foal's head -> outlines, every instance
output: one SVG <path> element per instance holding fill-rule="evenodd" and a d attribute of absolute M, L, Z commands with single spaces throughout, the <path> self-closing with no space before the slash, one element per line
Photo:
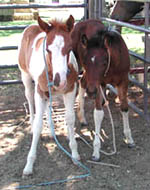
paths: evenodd
<path fill-rule="evenodd" d="M 71 16 L 70 16 L 65 23 L 59 22 L 58 22 L 55 20 L 51 22 L 47 23 L 43 21 L 39 16 L 38 21 L 38 22 L 41 29 L 45 32 L 46 32 L 46 47 L 45 52 L 46 50 L 46 56 L 48 57 L 49 61 L 49 67 L 51 68 L 52 72 L 52 78 L 54 83 L 54 87 L 59 89 L 63 89 L 66 86 L 67 80 L 68 64 L 69 54 L 72 48 L 71 38 L 70 37 L 70 33 L 74 25 L 74 18 Z"/>
<path fill-rule="evenodd" d="M 83 64 L 85 71 L 85 76 L 87 87 L 87 91 L 88 95 L 92 98 L 96 98 L 98 91 L 100 85 L 105 84 L 105 79 L 109 76 L 110 66 L 112 70 L 112 56 L 114 56 L 114 52 L 112 50 L 116 48 L 116 43 L 117 45 L 120 40 L 120 36 L 118 33 L 110 31 L 106 28 L 106 29 L 100 31 L 94 36 L 90 39 L 87 38 L 84 34 L 81 39 L 83 47 L 86 51 L 85 58 Z"/>

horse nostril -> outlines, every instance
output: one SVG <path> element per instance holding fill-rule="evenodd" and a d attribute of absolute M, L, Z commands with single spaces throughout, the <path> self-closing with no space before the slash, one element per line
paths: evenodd
<path fill-rule="evenodd" d="M 59 73 L 56 73 L 55 76 L 54 81 L 54 85 L 58 87 L 60 83 L 60 77 Z"/>

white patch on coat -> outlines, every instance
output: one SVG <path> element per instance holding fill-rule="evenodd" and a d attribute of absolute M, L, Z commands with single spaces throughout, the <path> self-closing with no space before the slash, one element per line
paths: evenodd
<path fill-rule="evenodd" d="M 93 143 L 93 153 L 92 155 L 97 161 L 100 157 L 100 151 L 99 153 L 101 146 L 101 144 L 99 136 L 101 127 L 101 123 L 102 123 L 104 116 L 104 112 L 105 111 L 101 110 L 94 109 L 94 115 L 95 131 L 95 135 Z"/>
<path fill-rule="evenodd" d="M 72 64 L 76 72 L 78 72 L 79 68 L 78 70 L 78 64 L 74 54 L 73 51 L 70 51 L 69 56 L 69 64 Z"/>
<path fill-rule="evenodd" d="M 39 34 L 35 39 L 32 46 L 33 51 L 31 57 L 30 62 L 30 66 L 29 70 L 35 82 L 36 81 L 37 81 L 39 77 L 42 73 L 45 68 L 45 63 L 43 57 L 43 42 L 41 45 L 38 50 L 37 52 L 36 49 L 36 44 L 39 39 L 43 37 L 45 37 L 46 34 L 43 32 Z"/>
<path fill-rule="evenodd" d="M 134 144 L 134 142 L 132 137 L 131 130 L 129 124 L 129 119 L 128 112 L 121 112 L 123 117 L 123 125 L 124 131 L 123 129 L 124 133 L 126 139 L 125 140 L 127 144 Z"/>
<path fill-rule="evenodd" d="M 91 57 L 91 60 L 94 64 L 96 56 L 92 56 L 94 57 Z"/>

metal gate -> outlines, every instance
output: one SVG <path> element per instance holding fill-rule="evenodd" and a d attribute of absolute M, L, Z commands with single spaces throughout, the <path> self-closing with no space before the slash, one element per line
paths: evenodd
<path fill-rule="evenodd" d="M 31 8 L 35 9 L 39 9 L 43 8 L 46 9 L 50 8 L 55 9 L 61 8 L 59 9 L 68 8 L 84 8 L 84 19 L 87 19 L 88 5 L 88 1 L 86 0 L 84 0 L 84 3 L 76 4 L 55 4 L 57 5 L 49 4 L 37 4 L 33 3 L 27 4 L 10 4 L 0 5 L 0 9 L 27 9 Z M 0 26 L 0 30 L 22 30 L 26 28 L 28 26 L 23 26 L 23 25 L 21 26 Z M 22 83 L 22 81 L 16 80 L 10 80 L 8 81 L 0 81 L 0 85 L 17 84 Z M 1 51 L 10 50 L 17 50 L 18 48 L 18 46 L 1 46 L 0 49 Z M 0 69 L 13 68 L 18 68 L 18 67 L 17 63 L 16 65 L 0 65 Z"/>
<path fill-rule="evenodd" d="M 129 106 L 137 113 L 143 117 L 149 122 L 150 122 L 150 114 L 148 108 L 148 97 L 150 97 L 150 88 L 148 88 L 148 72 L 150 64 L 150 56 L 148 56 L 148 35 L 150 34 L 150 30 L 148 29 L 149 23 L 149 17 L 148 13 L 149 9 L 149 5 L 148 0 L 135 0 L 133 1 L 144 2 L 145 4 L 145 28 L 144 28 L 130 24 L 125 23 L 120 21 L 117 21 L 112 19 L 101 17 L 102 13 L 102 1 L 100 1 L 99 8 L 99 18 L 103 21 L 113 24 L 128 27 L 132 29 L 140 31 L 145 33 L 145 55 L 141 56 L 133 52 L 129 51 L 130 55 L 135 57 L 140 60 L 143 61 L 144 65 L 144 83 L 142 84 L 137 81 L 130 76 L 129 75 L 129 80 L 136 86 L 137 86 L 141 89 L 142 89 L 144 97 L 143 103 L 144 107 L 143 110 L 142 110 L 136 106 L 136 105 L 131 102 L 129 102 Z M 2 5 L 1 4 L 0 9 L 16 9 L 25 8 L 23 9 L 32 8 L 74 8 L 83 7 L 84 9 L 84 15 L 85 19 L 87 18 L 88 6 L 88 0 L 84 0 L 84 4 L 72 5 L 50 5 L 40 4 L 18 5 Z M 14 30 L 18 29 L 22 30 L 27 26 L 18 26 L 4 27 L 0 26 L 0 30 Z M 9 84 L 14 84 L 21 83 L 21 81 L 0 81 L 0 85 Z M 17 46 L 8 46 L 4 47 L 0 47 L 0 50 L 8 50 L 17 49 Z M 117 91 L 110 85 L 108 85 L 108 89 L 109 88 L 117 95 Z M 5 66 L 0 66 L 0 69 L 6 68 L 10 68 L 10 67 L 10 66 L 3 65 Z M 12 66 L 11 67 L 17 67 L 19 66 L 16 65 Z M 94 9 L 97 11 L 97 8 Z"/>
<path fill-rule="evenodd" d="M 137 26 L 123 22 L 114 20 L 109 18 L 102 17 L 102 5 L 101 5 L 99 10 L 100 20 L 104 21 L 111 24 L 127 27 L 132 29 L 140 31 L 145 33 L 145 43 L 144 56 L 141 56 L 135 53 L 136 52 L 129 51 L 130 55 L 142 61 L 143 61 L 144 67 L 143 71 L 144 73 L 144 80 L 143 84 L 139 83 L 138 81 L 134 79 L 129 75 L 129 78 L 130 82 L 141 89 L 142 89 L 144 98 L 143 99 L 143 105 L 144 105 L 143 109 L 140 108 L 131 102 L 129 102 L 129 106 L 137 113 L 143 117 L 150 123 L 150 111 L 148 108 L 149 104 L 148 106 L 148 98 L 150 98 L 150 88 L 148 88 L 148 73 L 150 69 L 150 49 L 147 48 L 150 47 L 150 42 L 148 38 L 149 34 L 150 34 L 150 30 L 148 29 L 149 25 L 149 0 L 128 0 L 126 1 L 131 1 L 144 2 L 145 10 L 145 28 L 143 27 Z M 110 88 L 116 95 L 117 93 L 117 92 L 115 88 L 113 86 L 109 85 L 108 84 L 108 88 Z"/>

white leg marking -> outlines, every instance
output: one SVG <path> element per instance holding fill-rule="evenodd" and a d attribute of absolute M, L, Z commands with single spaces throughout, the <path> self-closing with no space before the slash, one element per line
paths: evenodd
<path fill-rule="evenodd" d="M 36 111 L 35 118 L 33 124 L 33 135 L 31 147 L 29 152 L 26 165 L 23 171 L 23 175 L 27 175 L 32 174 L 33 170 L 33 165 L 35 161 L 36 157 L 36 151 L 39 138 L 42 130 L 43 118 L 43 114 L 45 110 L 45 104 L 46 104 L 45 100 L 41 98 L 39 94 L 38 94 L 36 90 L 35 93 L 35 103 Z"/>
<path fill-rule="evenodd" d="M 122 112 L 123 122 L 123 131 L 126 139 L 125 139 L 127 144 L 132 144 L 130 145 L 134 144 L 134 142 L 132 138 L 131 131 L 129 124 L 128 112 Z"/>
<path fill-rule="evenodd" d="M 74 104 L 75 100 L 76 88 L 76 84 L 75 87 L 73 91 L 66 94 L 64 94 L 63 99 L 64 97 L 64 102 L 66 110 L 65 116 L 66 122 L 67 128 L 68 126 L 69 144 L 70 148 L 72 152 L 72 157 L 78 160 L 80 159 L 80 157 L 78 153 L 77 147 L 77 143 L 75 137 L 74 131 L 75 117 Z"/>
<path fill-rule="evenodd" d="M 46 104 L 46 112 L 47 124 L 50 130 L 50 132 L 49 136 L 52 137 L 53 131 L 52 133 L 51 119 L 53 118 L 50 118 L 50 112 L 49 101 L 48 103 L 49 99 Z"/>
<path fill-rule="evenodd" d="M 98 110 L 94 109 L 94 114 L 95 130 L 95 136 L 93 144 L 93 147 L 94 151 L 93 149 L 92 159 L 95 160 L 99 160 L 100 158 L 100 151 L 99 153 L 101 146 L 101 144 L 99 136 L 101 127 L 101 125 L 104 115 L 104 111 L 102 110 Z"/>
<path fill-rule="evenodd" d="M 87 125 L 87 122 L 85 117 L 84 108 L 85 96 L 84 98 L 85 93 L 85 89 L 82 88 L 80 84 L 79 89 L 78 99 L 79 103 L 79 107 L 77 111 L 78 118 L 81 124 L 86 125 Z"/>
<path fill-rule="evenodd" d="M 32 82 L 32 78 L 26 73 L 22 71 L 21 73 L 22 75 L 22 80 L 25 87 L 25 95 L 27 99 L 29 107 L 30 117 L 30 119 L 31 129 L 33 124 L 34 118 L 34 87 Z"/>

